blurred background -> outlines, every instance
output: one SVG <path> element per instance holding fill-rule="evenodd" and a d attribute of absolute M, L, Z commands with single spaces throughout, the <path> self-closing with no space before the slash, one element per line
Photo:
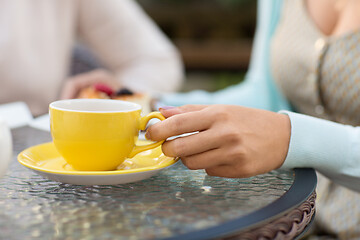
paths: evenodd
<path fill-rule="evenodd" d="M 242 81 L 248 66 L 255 27 L 256 13 L 256 1 L 249 0 L 137 0 L 147 13 L 158 25 L 163 31 L 175 44 L 181 53 L 186 69 L 186 81 L 181 91 L 187 91 L 195 89 L 204 89 L 210 91 L 215 91 L 237 83 Z M 86 59 L 88 65 L 94 65 L 98 64 L 95 60 L 91 61 L 84 55 L 84 52 L 80 45 L 75 52 L 75 59 L 72 70 L 72 74 L 82 72 L 83 63 L 82 58 Z"/>

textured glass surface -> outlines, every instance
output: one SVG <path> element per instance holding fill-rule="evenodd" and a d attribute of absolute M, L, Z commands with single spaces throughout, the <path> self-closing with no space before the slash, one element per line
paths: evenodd
<path fill-rule="evenodd" d="M 264 207 L 284 194 L 290 187 L 293 181 L 293 172 L 279 171 L 247 179 L 229 179 L 207 176 L 204 171 L 189 171 L 179 162 L 174 166 L 149 179 L 134 183 L 110 186 L 77 186 L 55 182 L 45 179 L 19 164 L 15 159 L 16 154 L 25 148 L 51 140 L 49 133 L 26 127 L 13 130 L 15 156 L 7 175 L 0 182 L 0 239 L 121 239 L 154 239 L 170 237 L 220 224 L 228 220 L 241 217 L 253 211 Z"/>

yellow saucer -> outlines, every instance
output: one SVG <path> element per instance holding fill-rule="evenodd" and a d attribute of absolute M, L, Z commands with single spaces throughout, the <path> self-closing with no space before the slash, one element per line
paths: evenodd
<path fill-rule="evenodd" d="M 82 185 L 109 185 L 133 182 L 148 178 L 156 174 L 163 169 L 172 165 L 178 161 L 178 159 L 165 156 L 162 152 L 160 146 L 156 148 L 138 154 L 133 158 L 126 159 L 115 171 L 76 171 L 63 159 L 57 151 L 53 143 L 49 142 L 44 144 L 37 145 L 24 150 L 18 156 L 18 160 L 21 164 L 42 176 L 55 181 L 66 183 Z M 139 145 L 148 144 L 148 141 L 139 140 L 137 143 Z"/>

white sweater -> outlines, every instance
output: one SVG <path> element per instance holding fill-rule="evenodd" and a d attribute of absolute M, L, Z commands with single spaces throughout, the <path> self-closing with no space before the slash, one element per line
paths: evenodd
<path fill-rule="evenodd" d="M 149 18 L 144 13 L 134 1 L 129 0 L 1 0 L 0 5 L 0 103 L 19 101 L 25 101 L 35 116 L 47 112 L 48 104 L 59 97 L 60 90 L 67 76 L 73 45 L 79 39 L 89 46 L 103 64 L 115 75 L 122 85 L 134 90 L 153 93 L 175 91 L 179 86 L 182 79 L 182 65 L 177 51 Z"/>

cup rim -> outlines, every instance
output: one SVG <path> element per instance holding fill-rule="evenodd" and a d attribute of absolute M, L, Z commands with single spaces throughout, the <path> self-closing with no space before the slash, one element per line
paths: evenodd
<path fill-rule="evenodd" d="M 132 102 L 120 100 L 106 99 L 66 99 L 64 100 L 58 100 L 50 103 L 49 105 L 49 109 L 52 109 L 67 112 L 72 112 L 91 113 L 111 113 L 130 112 L 137 111 L 142 109 L 141 105 Z M 68 109 L 64 107 L 59 106 L 55 106 L 62 103 L 66 103 L 67 102 L 101 102 L 115 104 L 121 104 L 129 106 L 129 109 L 125 110 L 112 110 L 100 111 L 80 110 Z"/>

